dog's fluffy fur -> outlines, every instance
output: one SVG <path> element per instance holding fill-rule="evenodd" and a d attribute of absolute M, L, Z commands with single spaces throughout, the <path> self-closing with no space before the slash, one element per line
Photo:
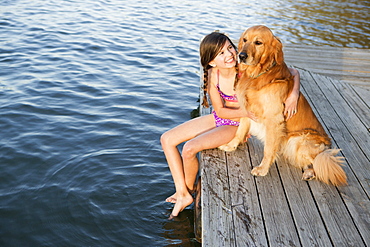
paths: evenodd
<path fill-rule="evenodd" d="M 242 118 L 235 137 L 231 142 L 220 147 L 222 150 L 229 151 L 235 150 L 240 143 L 244 140 L 247 133 L 257 136 L 264 144 L 264 157 L 259 166 L 254 168 L 251 173 L 256 176 L 265 176 L 278 155 L 284 158 L 293 165 L 304 170 L 302 179 L 307 180 L 316 178 L 328 184 L 339 185 L 346 184 L 346 175 L 342 168 L 343 162 L 343 157 L 335 157 L 339 149 L 330 149 L 331 143 L 330 139 L 316 117 L 304 96 L 300 93 L 297 107 L 298 111 L 293 117 L 286 121 L 283 114 L 285 100 L 292 90 L 294 85 L 293 78 L 283 59 L 282 45 L 279 39 L 274 36 L 270 29 L 264 26 L 255 26 L 248 29 L 241 35 L 238 48 L 240 60 L 239 69 L 241 76 L 236 86 L 236 90 L 241 107 L 255 114 L 258 119 L 256 123 L 248 118 Z"/>

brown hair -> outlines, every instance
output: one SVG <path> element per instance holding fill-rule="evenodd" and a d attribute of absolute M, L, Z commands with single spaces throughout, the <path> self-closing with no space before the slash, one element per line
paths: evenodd
<path fill-rule="evenodd" d="M 210 34 L 206 35 L 201 42 L 200 47 L 200 62 L 203 69 L 203 96 L 202 105 L 205 107 L 210 107 L 207 99 L 208 77 L 208 70 L 213 67 L 208 64 L 219 54 L 219 53 L 228 40 L 233 46 L 237 51 L 237 49 L 229 37 L 222 33 L 215 31 Z"/>

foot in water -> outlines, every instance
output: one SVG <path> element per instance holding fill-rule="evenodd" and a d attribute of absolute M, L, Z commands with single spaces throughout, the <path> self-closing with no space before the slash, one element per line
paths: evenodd
<path fill-rule="evenodd" d="M 193 203 L 193 199 L 194 200 L 191 194 L 188 194 L 182 197 L 178 196 L 177 196 L 176 200 L 175 205 L 169 218 L 170 219 L 174 218 L 175 217 L 188 206 Z"/>
<path fill-rule="evenodd" d="M 176 193 L 175 193 L 171 196 L 169 197 L 164 201 L 172 203 L 176 203 Z"/>
<path fill-rule="evenodd" d="M 175 193 L 169 197 L 165 200 L 166 202 L 175 203 L 176 203 L 177 197 L 176 193 Z M 193 190 L 188 190 L 191 195 L 193 196 L 193 195 L 196 191 L 196 189 L 191 189 Z"/>

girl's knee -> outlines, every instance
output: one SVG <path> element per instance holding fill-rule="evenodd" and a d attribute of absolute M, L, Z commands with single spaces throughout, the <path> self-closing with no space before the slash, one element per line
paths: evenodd
<path fill-rule="evenodd" d="M 196 147 L 192 141 L 189 141 L 185 143 L 183 147 L 182 154 L 183 159 L 193 159 L 197 154 L 200 150 Z"/>
<path fill-rule="evenodd" d="M 167 131 L 161 135 L 160 140 L 162 147 L 175 147 L 181 143 L 174 132 L 170 130 L 168 131 Z"/>
<path fill-rule="evenodd" d="M 160 141 L 162 146 L 166 146 L 170 145 L 171 136 L 168 131 L 164 133 L 163 133 L 160 138 Z"/>

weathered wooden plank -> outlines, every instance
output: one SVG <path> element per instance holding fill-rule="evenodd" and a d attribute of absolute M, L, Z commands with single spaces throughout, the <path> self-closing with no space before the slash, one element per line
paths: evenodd
<path fill-rule="evenodd" d="M 325 225 L 317 209 L 316 204 L 307 182 L 302 180 L 302 171 L 283 161 L 279 161 L 277 162 L 281 180 L 282 178 L 283 185 L 292 213 L 302 246 L 331 246 L 331 240 L 329 236 Z"/>
<path fill-rule="evenodd" d="M 320 87 L 322 91 L 326 96 L 328 100 L 333 107 L 333 111 L 337 113 L 337 115 L 343 123 L 345 125 L 340 129 L 348 130 L 358 144 L 361 148 L 364 154 L 368 160 L 368 164 L 370 164 L 370 157 L 368 156 L 370 153 L 370 135 L 367 130 L 367 128 L 347 103 L 342 97 L 341 92 L 338 91 L 334 85 L 335 84 L 341 84 L 337 82 L 333 82 L 332 78 L 324 77 L 320 76 L 316 74 L 311 74 L 311 75 L 315 81 L 320 80 L 324 81 L 324 83 L 321 83 Z M 368 173 L 368 178 L 370 178 L 370 170 Z M 364 109 L 364 110 L 366 114 L 366 109 Z M 369 108 L 367 112 L 369 113 Z"/>
<path fill-rule="evenodd" d="M 300 64 L 304 64 L 308 62 L 308 60 L 314 60 L 315 62 L 314 64 L 310 64 L 310 68 L 314 66 L 319 69 L 319 64 L 325 68 L 331 68 L 335 70 L 345 70 L 349 72 L 353 70 L 359 72 L 370 73 L 370 69 L 363 65 L 370 62 L 369 58 L 364 59 L 354 58 L 350 58 L 342 55 L 336 56 L 339 54 L 321 52 L 316 54 L 312 54 L 305 52 L 295 52 L 299 54 L 292 54 L 293 51 L 289 50 L 285 52 L 285 58 L 288 63 L 292 63 L 295 65 L 296 63 Z M 304 55 L 304 59 L 298 57 L 297 55 Z"/>
<path fill-rule="evenodd" d="M 321 215 L 326 225 L 330 236 L 334 246 L 365 246 L 362 237 L 359 233 L 355 225 L 353 220 L 349 214 L 347 209 L 343 203 L 343 200 L 335 187 L 328 185 L 322 183 L 316 180 L 310 181 L 310 185 L 314 196 Z"/>
<path fill-rule="evenodd" d="M 235 246 L 235 241 L 230 196 L 230 191 L 226 164 L 225 153 L 216 149 L 203 151 L 201 156 L 202 170 L 201 169 L 202 185 L 202 220 L 203 224 L 202 229 L 203 233 L 202 238 L 202 242 L 203 246 Z"/>
<path fill-rule="evenodd" d="M 354 114 L 356 115 L 360 122 L 364 125 L 366 129 L 370 130 L 370 107 L 369 109 L 370 101 L 370 86 L 368 92 L 368 97 L 365 93 L 367 88 L 360 85 L 356 86 L 346 83 L 332 83 L 333 85 L 349 106 Z"/>
<path fill-rule="evenodd" d="M 284 49 L 285 60 L 287 63 L 299 68 L 303 68 L 312 72 L 329 76 L 338 80 L 366 85 L 370 86 L 370 50 L 347 48 L 324 47 L 308 46 L 300 46 L 292 44 L 288 44 Z"/>
<path fill-rule="evenodd" d="M 235 232 L 235 239 L 238 246 L 262 246 L 260 247 L 268 246 L 266 236 L 264 225 L 255 182 L 254 178 L 250 173 L 252 166 L 248 149 L 245 144 L 238 147 L 238 149 L 234 152 L 227 153 L 226 155 L 229 171 L 229 178 L 231 198 L 232 209 Z"/>
<path fill-rule="evenodd" d="M 358 183 L 356 178 L 354 177 L 352 173 L 348 173 L 348 180 L 349 184 L 346 186 L 338 188 L 340 195 L 348 210 L 352 219 L 352 220 L 360 234 L 359 238 L 357 240 L 359 241 L 361 236 L 367 247 L 370 246 L 370 203 L 369 199 L 364 191 L 360 187 Z M 342 225 L 343 233 L 347 233 L 344 225 L 343 227 Z"/>
<path fill-rule="evenodd" d="M 352 84 L 350 85 L 356 92 L 358 96 L 356 97 L 363 101 L 365 105 L 369 108 L 370 106 L 370 80 L 366 85 L 360 84 Z"/>
<path fill-rule="evenodd" d="M 314 181 L 310 182 L 311 188 L 324 221 L 328 228 L 333 243 L 337 245 L 347 244 L 349 246 L 364 246 L 364 242 L 369 234 L 370 225 L 369 216 L 370 201 L 364 190 L 359 184 L 359 180 L 355 176 L 351 167 L 351 161 L 346 154 L 347 164 L 345 168 L 348 178 L 349 185 L 336 189 L 332 186 L 330 186 Z M 337 145 L 341 148 L 341 144 L 347 140 L 342 140 L 338 141 L 337 138 L 341 138 L 347 131 L 334 109 L 329 103 L 335 91 L 324 88 L 322 96 L 318 93 L 313 93 L 314 89 L 318 90 L 317 85 L 327 85 L 328 83 L 316 83 L 310 72 L 300 71 L 302 76 L 302 91 L 309 95 L 308 99 L 313 107 L 316 115 L 325 123 L 324 127 Z M 342 131 L 339 133 L 332 130 L 337 128 Z M 368 172 L 360 169 L 357 171 L 361 173 Z M 350 150 L 346 152 L 352 154 L 355 150 Z M 325 100 L 326 96 L 330 100 Z M 309 83 L 306 83 L 306 77 Z M 336 124 L 340 124 L 339 128 Z M 366 157 L 362 157 L 366 161 Z M 339 195 L 338 190 L 341 192 Z M 336 126 L 334 129 L 332 126 Z"/>
<path fill-rule="evenodd" d="M 301 246 L 301 244 L 297 232 L 296 226 L 292 218 L 291 213 L 276 166 L 274 164 L 270 169 L 269 173 L 264 177 L 257 177 L 255 178 L 259 195 L 259 198 L 262 210 L 262 214 L 265 222 L 266 232 L 270 246 Z M 248 141 L 254 145 L 248 145 L 252 163 L 254 166 L 258 166 L 263 156 L 263 146 L 258 144 L 256 139 L 252 139 Z"/>
<path fill-rule="evenodd" d="M 300 73 L 302 77 L 302 88 L 307 92 L 306 95 L 309 95 L 310 102 L 314 102 L 315 108 L 320 109 L 314 113 L 321 118 L 329 133 L 335 141 L 333 144 L 341 148 L 347 160 L 354 160 L 353 164 L 350 168 L 355 173 L 368 196 L 370 195 L 370 179 L 369 158 L 366 156 L 370 154 L 369 139 L 369 135 L 366 128 L 357 117 L 350 108 L 343 100 L 339 100 L 341 97 L 338 91 L 333 86 L 329 78 L 316 75 L 316 74 L 301 70 Z M 318 86 L 322 87 L 321 94 L 326 96 L 324 98 L 315 90 Z M 326 82 L 315 83 L 315 80 L 326 80 Z M 310 81 L 309 83 L 305 83 L 305 81 Z M 332 103 L 334 107 L 331 106 Z"/>
<path fill-rule="evenodd" d="M 335 70 L 332 68 L 328 68 L 318 65 L 317 66 L 311 66 L 310 71 L 314 72 L 315 73 L 328 76 L 344 82 L 363 84 L 364 84 L 369 81 L 369 77 L 370 78 L 368 74 L 362 72 L 358 72 L 353 75 L 348 75 L 348 71 L 340 70 Z M 302 66 L 296 65 L 296 67 L 301 68 L 305 68 Z"/>
<path fill-rule="evenodd" d="M 328 47 L 316 46 L 304 46 L 292 44 L 286 44 L 283 49 L 284 53 L 288 53 L 293 57 L 298 60 L 305 60 L 298 54 L 304 54 L 308 58 L 317 60 L 323 57 L 328 57 L 327 63 L 331 63 L 340 60 L 344 59 L 356 61 L 359 60 L 366 61 L 370 60 L 369 56 L 370 54 L 370 50 L 368 49 L 345 48 L 341 47 L 334 47 L 326 46 Z M 296 56 L 293 55 L 296 54 Z"/>
<path fill-rule="evenodd" d="M 317 59 L 316 57 L 315 62 L 316 63 L 310 64 L 310 71 L 314 68 L 315 70 L 318 69 L 337 71 L 348 75 L 353 73 L 353 76 L 357 76 L 357 73 L 365 75 L 365 77 L 368 77 L 370 72 L 370 68 L 367 68 L 363 66 L 363 61 L 357 60 L 342 60 L 338 61 L 338 60 L 331 62 L 333 63 L 328 63 L 327 58 L 322 57 L 322 58 Z M 289 62 L 290 63 L 295 65 L 296 66 L 300 65 L 304 65 L 309 61 L 305 60 L 297 60 L 298 62 L 295 61 L 296 57 L 292 57 L 288 55 L 286 57 Z M 304 59 L 308 59 L 306 55 Z"/>

